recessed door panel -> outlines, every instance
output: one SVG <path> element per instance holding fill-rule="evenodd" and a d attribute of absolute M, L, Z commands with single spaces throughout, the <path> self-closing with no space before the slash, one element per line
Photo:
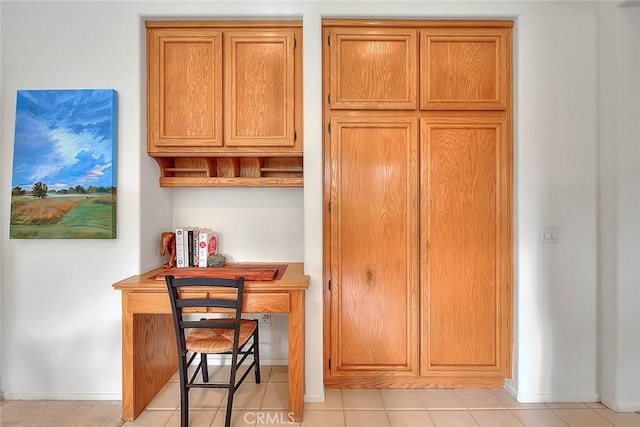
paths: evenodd
<path fill-rule="evenodd" d="M 461 28 L 451 29 L 434 28 L 421 30 L 421 91 L 420 108 L 424 110 L 505 110 L 507 106 L 510 62 L 506 53 L 508 29 L 465 29 Z"/>
<path fill-rule="evenodd" d="M 504 273 L 508 265 L 503 263 L 503 238 L 508 217 L 503 216 L 503 208 L 508 202 L 507 192 L 503 185 L 503 174 L 509 170 L 504 163 L 509 154 L 504 139 L 504 120 L 478 117 L 459 119 L 423 119 L 421 125 L 421 256 L 424 317 L 422 323 L 423 333 L 422 352 L 423 374 L 462 374 L 466 371 L 496 371 L 504 369 L 502 349 L 505 311 L 509 307 L 507 295 L 508 283 Z"/>
<path fill-rule="evenodd" d="M 331 193 L 332 253 L 331 304 L 333 309 L 332 324 L 332 355 L 331 368 L 334 375 L 372 374 L 417 375 L 417 246 L 415 238 L 417 232 L 417 122 L 415 118 L 378 119 L 356 118 L 336 118 L 332 120 L 331 143 L 332 174 Z"/>
<path fill-rule="evenodd" d="M 282 30 L 252 32 L 247 31 L 225 32 L 225 57 L 226 61 L 225 76 L 225 129 L 227 146 L 294 146 L 294 105 L 295 101 L 294 82 L 294 32 Z"/>
<path fill-rule="evenodd" d="M 148 110 L 149 150 L 153 152 L 159 147 L 175 147 L 179 150 L 183 146 L 221 147 L 223 143 L 222 135 L 222 32 L 206 29 L 177 30 L 170 29 L 153 29 L 148 32 L 149 47 L 148 72 L 149 97 Z"/>
<path fill-rule="evenodd" d="M 417 31 L 413 29 L 387 29 L 339 28 L 331 30 L 330 39 L 330 53 L 331 69 L 329 103 L 331 109 L 401 109 L 409 110 L 416 108 L 417 68 Z"/>

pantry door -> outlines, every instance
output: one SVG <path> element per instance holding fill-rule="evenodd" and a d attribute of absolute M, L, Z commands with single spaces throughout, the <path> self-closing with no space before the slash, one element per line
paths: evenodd
<path fill-rule="evenodd" d="M 331 122 L 330 152 L 331 160 L 330 209 L 331 233 L 331 356 L 329 362 L 332 377 L 367 376 L 416 376 L 418 372 L 418 264 L 417 260 L 418 200 L 417 117 L 332 117 Z"/>

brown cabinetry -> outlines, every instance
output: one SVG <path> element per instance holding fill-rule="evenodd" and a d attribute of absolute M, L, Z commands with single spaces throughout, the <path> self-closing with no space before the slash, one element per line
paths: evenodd
<path fill-rule="evenodd" d="M 329 52 L 331 65 L 329 79 L 330 91 L 328 95 L 329 106 L 333 109 L 367 109 L 380 110 L 405 109 L 412 110 L 416 108 L 417 68 L 417 31 L 413 29 L 399 29 L 395 28 L 383 29 L 343 28 L 339 27 L 328 30 L 327 41 L 331 46 Z"/>
<path fill-rule="evenodd" d="M 295 32 L 291 30 L 264 30 L 260 31 L 231 31 L 225 33 L 225 90 L 225 125 L 226 145 L 232 147 L 295 147 L 297 141 L 295 129 L 295 63 L 294 58 Z"/>
<path fill-rule="evenodd" d="M 278 21 L 174 22 L 147 22 L 147 112 L 148 154 L 157 160 L 161 170 L 160 186 L 206 186 L 221 185 L 244 186 L 302 186 L 301 78 L 301 22 Z"/>
<path fill-rule="evenodd" d="M 150 28 L 148 32 L 148 131 L 148 150 L 150 154 L 172 152 L 180 153 L 186 150 L 194 152 L 210 150 L 223 146 L 222 111 L 222 32 L 207 28 Z"/>
<path fill-rule="evenodd" d="M 510 28 L 435 28 L 424 28 L 420 32 L 420 108 L 424 110 L 506 110 L 507 102 L 510 69 L 509 52 Z"/>
<path fill-rule="evenodd" d="M 421 154 L 420 228 L 421 232 L 420 245 L 422 328 L 423 338 L 421 345 L 422 374 L 426 376 L 457 377 L 496 377 L 500 380 L 510 375 L 511 240 L 510 150 L 506 134 L 506 118 L 477 113 L 472 116 L 421 118 L 420 148 Z"/>
<path fill-rule="evenodd" d="M 391 373 L 395 375 L 416 375 L 418 371 L 418 284 L 417 251 L 418 213 L 416 209 L 418 197 L 417 162 L 418 158 L 417 121 L 415 117 L 335 117 L 331 119 L 330 160 L 334 173 L 330 190 L 331 216 L 331 310 L 331 376 L 337 378 L 365 372 Z"/>
<path fill-rule="evenodd" d="M 384 21 L 324 20 L 324 75 L 326 136 L 325 141 L 325 200 L 327 204 L 324 233 L 325 315 L 325 384 L 330 387 L 471 387 L 500 385 L 511 372 L 512 243 L 511 26 L 510 21 Z"/>

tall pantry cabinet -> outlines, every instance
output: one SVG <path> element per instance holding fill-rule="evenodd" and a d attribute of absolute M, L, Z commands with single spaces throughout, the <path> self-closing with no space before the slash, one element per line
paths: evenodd
<path fill-rule="evenodd" d="M 329 387 L 467 387 L 500 386 L 511 373 L 512 293 L 512 112 L 511 21 L 412 21 L 324 20 L 323 64 L 325 105 L 324 182 L 324 230 L 325 384 Z"/>

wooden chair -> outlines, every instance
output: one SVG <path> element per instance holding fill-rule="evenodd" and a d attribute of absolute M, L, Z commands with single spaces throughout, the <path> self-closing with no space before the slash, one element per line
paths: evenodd
<path fill-rule="evenodd" d="M 253 368 L 255 372 L 255 382 L 260 384 L 260 373 L 257 320 L 241 319 L 244 284 L 244 276 L 235 279 L 198 277 L 177 278 L 168 274 L 166 281 L 170 297 L 178 348 L 181 404 L 181 427 L 187 427 L 189 412 L 189 391 L 193 388 L 226 388 L 228 392 L 225 427 L 230 427 L 234 394 Z M 210 383 L 207 366 L 207 354 L 231 354 L 231 369 L 228 383 Z M 211 312 L 215 310 L 232 313 L 232 318 L 221 318 L 192 320 L 192 315 L 182 315 L 191 312 Z M 238 370 L 250 354 L 254 357 L 238 381 Z M 200 362 L 194 372 L 189 376 L 188 369 L 199 353 Z M 183 291 L 197 287 L 197 294 L 189 295 Z M 202 372 L 202 382 L 196 382 L 199 372 Z M 219 291 L 220 287 L 226 291 L 222 296 Z M 215 289 L 214 293 L 205 288 Z"/>

